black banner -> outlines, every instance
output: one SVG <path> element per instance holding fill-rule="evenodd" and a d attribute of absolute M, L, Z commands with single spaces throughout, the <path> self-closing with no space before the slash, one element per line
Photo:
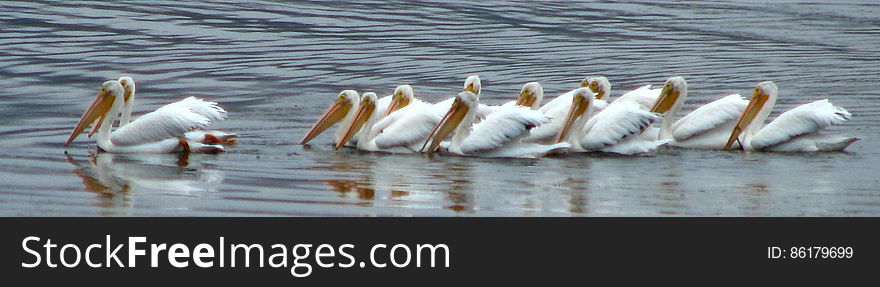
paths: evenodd
<path fill-rule="evenodd" d="M 272 283 L 298 285 L 378 284 L 387 285 L 491 284 L 586 285 L 596 282 L 627 283 L 692 282 L 703 286 L 733 282 L 831 282 L 846 283 L 859 278 L 872 278 L 877 267 L 880 218 L 676 218 L 651 219 L 619 218 L 218 218 L 0 218 L 3 279 L 34 284 L 81 283 L 89 286 L 171 284 L 263 285 Z"/>

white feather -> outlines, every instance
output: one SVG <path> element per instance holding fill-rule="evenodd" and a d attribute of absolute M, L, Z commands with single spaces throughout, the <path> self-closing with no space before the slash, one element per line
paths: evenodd
<path fill-rule="evenodd" d="M 439 123 L 442 118 L 443 114 L 439 113 L 428 104 L 421 102 L 414 102 L 393 113 L 379 121 L 373 128 L 371 132 L 375 134 L 374 139 L 376 146 L 380 149 L 389 149 L 397 147 L 407 147 L 414 150 L 419 149 L 429 135 L 433 128 Z"/>
<path fill-rule="evenodd" d="M 144 115 L 111 133 L 111 140 L 113 144 L 121 146 L 132 145 L 137 145 L 150 142 L 154 142 L 184 136 L 188 132 L 199 129 L 205 129 L 214 121 L 226 119 L 226 111 L 213 102 L 208 102 L 192 97 L 183 100 L 163 106 L 155 111 Z"/>
<path fill-rule="evenodd" d="M 751 140 L 752 146 L 757 149 L 762 149 L 785 143 L 796 137 L 803 135 L 816 133 L 830 126 L 840 124 L 846 121 L 852 115 L 843 108 L 831 104 L 827 99 L 823 99 L 810 103 L 799 106 L 782 114 L 769 124 L 757 132 Z"/>
<path fill-rule="evenodd" d="M 562 129 L 571 107 L 573 94 L 575 90 L 571 91 L 559 96 L 546 104 L 539 109 L 542 113 L 550 118 L 550 122 L 532 129 L 529 136 L 523 142 L 544 143 L 550 143 L 554 141 Z M 606 100 L 599 100 L 593 99 L 593 116 L 609 105 Z"/>
<path fill-rule="evenodd" d="M 580 147 L 585 150 L 599 150 L 619 144 L 631 137 L 636 137 L 652 124 L 662 119 L 659 115 L 645 110 L 635 101 L 628 101 L 620 102 L 616 101 L 588 120 L 584 128 L 584 135 L 580 140 Z"/>
<path fill-rule="evenodd" d="M 501 108 L 490 115 L 484 120 L 474 126 L 472 131 L 468 137 L 464 139 L 461 145 L 461 151 L 466 154 L 477 153 L 491 150 L 498 149 L 510 143 L 518 142 L 524 137 L 528 135 L 529 129 L 549 122 L 550 118 L 537 111 L 532 110 L 527 107 L 514 106 Z"/>
<path fill-rule="evenodd" d="M 747 100 L 739 94 L 732 94 L 702 106 L 692 112 L 674 123 L 672 127 L 673 133 L 673 137 L 676 142 L 683 142 L 694 137 L 705 133 L 727 123 L 735 122 L 744 111 L 748 104 Z M 724 142 L 718 143 L 723 146 Z"/>
<path fill-rule="evenodd" d="M 631 101 L 639 104 L 643 110 L 650 110 L 660 95 L 661 89 L 651 89 L 652 85 L 646 85 L 632 91 L 626 93 L 622 95 L 613 102 Z"/>

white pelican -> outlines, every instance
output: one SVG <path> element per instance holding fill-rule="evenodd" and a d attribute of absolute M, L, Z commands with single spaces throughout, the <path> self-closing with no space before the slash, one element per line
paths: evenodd
<path fill-rule="evenodd" d="M 533 110 L 537 110 L 541 107 L 541 103 L 544 95 L 543 88 L 538 82 L 528 82 L 530 83 L 524 84 L 518 97 L 517 100 L 510 101 L 500 106 L 522 106 L 529 107 Z"/>
<path fill-rule="evenodd" d="M 652 85 L 648 84 L 626 93 L 614 100 L 615 101 L 632 101 L 638 103 L 643 110 L 648 110 L 654 105 L 660 94 L 660 89 L 652 89 Z M 581 87 L 588 87 L 592 92 L 596 93 L 596 99 L 602 100 L 610 97 L 611 91 L 611 85 L 607 78 L 603 76 L 587 77 L 581 84 Z M 596 101 L 596 106 L 601 108 L 594 111 L 598 113 L 607 104 Z"/>
<path fill-rule="evenodd" d="M 557 137 L 557 141 L 561 142 L 566 141 L 572 144 L 571 150 L 579 152 L 599 151 L 631 155 L 650 152 L 666 142 L 648 139 L 639 135 L 653 123 L 660 120 L 660 116 L 645 110 L 635 101 L 616 101 L 610 104 L 606 108 L 592 116 L 594 98 L 593 93 L 585 88 L 575 90 L 570 110 Z"/>
<path fill-rule="evenodd" d="M 231 144 L 235 142 L 236 134 L 232 133 L 227 133 L 219 131 L 194 130 L 186 133 L 185 137 L 190 140 L 201 143 L 210 144 Z M 120 77 L 118 80 L 125 90 L 125 94 L 124 98 L 125 102 L 121 118 L 119 122 L 119 127 L 129 124 L 131 120 L 131 116 L 133 109 L 136 89 L 134 80 L 130 77 Z M 196 105 L 189 108 L 194 109 L 205 110 L 210 112 L 212 108 L 205 101 L 193 101 L 188 98 L 174 104 L 187 105 Z M 98 130 L 94 128 L 93 132 Z"/>
<path fill-rule="evenodd" d="M 749 151 L 815 152 L 822 151 L 841 151 L 851 144 L 860 139 L 856 138 L 821 134 L 820 131 L 832 125 L 841 124 L 847 120 L 851 115 L 848 111 L 832 104 L 826 99 L 820 100 L 799 106 L 779 115 L 776 119 L 765 126 L 763 124 L 771 112 L 777 100 L 777 87 L 773 82 L 768 81 L 757 84 L 752 98 L 733 129 L 724 149 L 729 149 L 736 140 L 740 142 L 744 150 Z"/>
<path fill-rule="evenodd" d="M 381 100 L 377 103 L 372 95 L 365 94 L 361 101 L 361 106 L 353 119 L 346 129 L 347 133 L 344 138 L 353 138 L 357 142 L 356 147 L 360 150 L 394 152 L 418 152 L 421 148 L 432 129 L 437 125 L 445 112 L 449 110 L 455 98 L 454 97 L 436 104 L 431 104 L 415 98 L 412 87 L 408 85 L 397 86 L 383 117 L 376 107 L 384 104 Z M 481 89 L 481 83 L 478 76 L 472 75 L 465 80 L 463 90 L 477 94 Z M 477 111 L 477 117 L 483 119 L 494 109 L 481 104 Z M 353 134 L 359 130 L 360 134 Z M 337 149 L 342 146 L 337 144 Z"/>
<path fill-rule="evenodd" d="M 356 147 L 359 149 L 374 151 L 380 150 L 376 147 L 374 142 L 370 140 L 370 135 L 369 131 L 378 120 L 382 118 L 382 114 L 376 112 L 378 97 L 374 92 L 366 92 L 361 97 L 357 111 L 353 113 L 353 118 L 348 124 L 340 127 L 344 132 L 340 140 L 337 141 L 334 147 L 337 150 L 342 147 L 353 137 L 357 134 L 358 136 Z"/>
<path fill-rule="evenodd" d="M 341 139 L 344 143 L 353 137 L 358 137 L 356 147 L 361 150 L 372 151 L 397 152 L 401 153 L 418 151 L 424 143 L 425 139 L 435 125 L 440 121 L 443 113 L 438 113 L 432 105 L 419 101 L 410 102 L 407 106 L 392 113 L 385 118 L 377 111 L 378 99 L 375 93 L 369 92 L 363 94 L 359 107 L 354 118 L 345 128 L 345 133 Z M 343 143 L 337 143 L 335 149 L 342 148 Z"/>
<path fill-rule="evenodd" d="M 350 90 L 342 90 L 331 104 L 302 140 L 300 144 L 306 144 L 327 129 L 337 123 L 342 122 L 342 124 L 337 130 L 334 137 L 333 144 L 340 142 L 345 131 L 344 127 L 354 119 L 354 113 L 350 111 L 358 109 L 360 101 L 360 97 L 356 91 Z"/>
<path fill-rule="evenodd" d="M 564 123 L 573 103 L 574 95 L 579 88 L 562 94 L 558 96 L 546 104 L 538 110 L 551 118 L 551 122 L 531 130 L 528 138 L 523 141 L 541 143 L 554 143 L 558 141 L 557 137 L 563 128 Z M 607 99 L 610 97 L 611 85 L 609 81 L 604 77 L 598 76 L 596 77 L 588 77 L 580 82 L 580 88 L 588 88 L 593 93 L 594 100 L 590 103 L 591 112 L 590 116 L 602 111 L 609 104 Z M 634 99 L 634 96 L 621 97 L 624 99 Z"/>
<path fill-rule="evenodd" d="M 205 144 L 186 139 L 185 133 L 197 129 L 205 129 L 214 121 L 225 119 L 227 113 L 214 103 L 190 97 L 182 101 L 169 104 L 142 116 L 128 124 L 120 127 L 111 133 L 113 123 L 124 108 L 125 100 L 125 90 L 118 80 L 104 82 L 96 97 L 79 121 L 70 136 L 65 146 L 69 145 L 87 126 L 94 125 L 92 135 L 97 130 L 97 144 L 100 149 L 112 153 L 165 153 L 181 151 L 188 152 L 201 152 L 210 153 L 221 152 L 225 149 L 221 145 Z"/>
<path fill-rule="evenodd" d="M 364 109 L 363 118 L 360 123 L 361 127 L 356 126 L 354 120 L 350 125 L 355 132 L 358 128 L 367 134 L 353 136 L 352 141 L 358 142 L 357 147 L 364 150 L 394 152 L 419 152 L 430 132 L 440 121 L 442 117 L 450 108 L 455 99 L 455 97 L 433 104 L 415 98 L 412 87 L 408 85 L 400 85 L 395 91 L 383 116 L 372 120 L 372 125 L 366 124 L 370 118 L 383 113 L 379 110 L 372 111 L 367 108 Z M 472 75 L 465 80 L 463 90 L 476 94 L 481 92 L 481 82 L 478 76 Z M 477 120 L 485 119 L 496 108 L 480 104 L 476 112 Z M 380 99 L 377 105 L 380 110 L 384 103 Z M 359 144 L 361 139 L 369 140 L 363 144 Z"/>
<path fill-rule="evenodd" d="M 748 103 L 740 94 L 733 94 L 714 101 L 698 108 L 679 120 L 674 122 L 676 116 L 686 99 L 688 94 L 687 83 L 683 77 L 672 77 L 666 81 L 657 100 L 650 111 L 664 115 L 659 128 L 651 128 L 651 135 L 660 140 L 672 140 L 666 145 L 684 148 L 722 150 L 730 134 L 731 129 L 735 126 L 737 119 L 745 109 Z"/>
<path fill-rule="evenodd" d="M 556 138 L 565 123 L 565 117 L 571 108 L 572 98 L 575 93 L 578 89 L 574 89 L 557 97 L 537 110 L 546 116 L 550 118 L 550 122 L 534 128 L 529 132 L 529 136 L 522 140 L 526 142 L 548 144 L 553 144 L 558 142 Z M 522 101 L 523 96 L 521 95 L 517 102 Z M 543 89 L 541 89 L 541 95 L 543 96 Z M 527 88 L 523 86 L 523 91 Z M 539 97 L 536 101 L 540 101 Z"/>
<path fill-rule="evenodd" d="M 481 80 L 478 75 L 469 75 L 464 82 L 464 90 L 473 93 L 479 98 L 481 94 Z M 475 123 L 477 123 L 484 119 L 489 115 L 494 112 L 497 107 L 488 106 L 483 104 L 478 104 L 476 115 Z M 456 97 L 454 96 L 442 101 L 434 104 L 435 109 L 440 112 L 441 115 L 449 110 Z"/>
<path fill-rule="evenodd" d="M 467 90 L 457 95 L 449 110 L 431 132 L 427 138 L 421 150 L 430 156 L 447 136 L 452 135 L 447 150 L 453 154 L 486 157 L 509 157 L 532 158 L 539 157 L 550 153 L 567 149 L 570 145 L 566 143 L 547 145 L 521 142 L 531 128 L 549 122 L 549 118 L 538 112 L 525 107 L 517 106 L 499 108 L 478 124 L 474 125 L 479 99 L 477 95 Z"/>
<path fill-rule="evenodd" d="M 415 98 L 413 90 L 410 85 L 400 85 L 395 90 L 395 92 L 392 97 L 384 114 L 386 117 L 397 111 L 407 107 L 411 104 L 419 104 L 432 105 L 442 112 L 445 112 L 451 105 L 455 97 L 451 97 L 446 100 L 433 104 Z M 481 83 L 479 77 L 475 75 L 472 75 L 467 78 L 464 83 L 464 90 L 477 94 L 479 96 L 481 89 Z M 487 114 L 490 112 L 484 112 Z"/>

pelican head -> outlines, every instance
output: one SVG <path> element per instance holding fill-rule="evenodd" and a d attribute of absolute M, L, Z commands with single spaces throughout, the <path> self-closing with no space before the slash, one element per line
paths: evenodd
<path fill-rule="evenodd" d="M 94 130 L 99 130 L 106 115 L 110 113 L 113 107 L 121 103 L 125 92 L 119 81 L 111 80 L 103 83 L 95 98 L 89 106 L 76 125 L 65 145 L 67 146 L 87 127 L 92 125 Z"/>
<path fill-rule="evenodd" d="M 537 82 L 531 82 L 526 84 L 522 87 L 521 92 L 516 102 L 516 105 L 529 107 L 533 110 L 537 110 L 540 106 L 541 102 L 543 98 L 543 89 L 541 85 Z"/>
<path fill-rule="evenodd" d="M 650 111 L 656 113 L 663 114 L 670 110 L 674 105 L 682 103 L 685 99 L 687 95 L 687 84 L 684 78 L 679 76 L 670 78 L 666 81 L 662 89 L 658 98 Z"/>
<path fill-rule="evenodd" d="M 363 127 L 373 114 L 376 109 L 378 97 L 374 92 L 365 92 L 362 96 L 356 113 L 349 126 L 345 128 L 345 132 L 341 139 L 336 143 L 335 148 L 337 150 L 342 147 Z"/>
<path fill-rule="evenodd" d="M 457 95 L 448 112 L 443 117 L 440 122 L 436 125 L 429 135 L 421 149 L 421 151 L 431 155 L 437 148 L 443 139 L 447 138 L 465 119 L 468 114 L 478 105 L 478 95 L 468 91 L 463 91 Z"/>
<path fill-rule="evenodd" d="M 729 149 L 738 139 L 744 130 L 748 129 L 755 119 L 759 119 L 759 124 L 766 120 L 776 102 L 778 89 L 776 85 L 771 81 L 760 82 L 755 88 L 753 96 L 748 105 L 739 119 L 730 136 L 728 141 L 725 146 L 725 150 Z"/>
<path fill-rule="evenodd" d="M 413 101 L 414 97 L 414 93 L 412 87 L 409 85 L 401 85 L 396 87 L 392 96 L 391 102 L 384 116 L 388 116 L 395 111 L 405 107 Z"/>
<path fill-rule="evenodd" d="M 118 81 L 124 89 L 124 99 L 127 103 L 135 94 L 135 83 L 132 77 L 119 77 Z"/>
<path fill-rule="evenodd" d="M 333 103 L 329 106 L 322 116 L 314 125 L 301 142 L 301 144 L 305 144 L 320 134 L 328 128 L 339 122 L 346 117 L 352 107 L 359 104 L 360 98 L 357 92 L 352 90 L 345 90 L 340 92 Z"/>
<path fill-rule="evenodd" d="M 602 99 L 609 95 L 611 90 L 611 83 L 606 77 L 602 76 L 594 76 L 592 77 L 588 77 L 581 81 L 580 87 L 585 88 L 589 88 L 592 92 L 596 94 L 595 99 Z"/>
<path fill-rule="evenodd" d="M 478 97 L 479 97 L 481 90 L 481 83 L 480 79 L 478 75 L 471 75 L 465 80 L 464 85 L 464 91 L 467 91 L 472 93 Z"/>
<path fill-rule="evenodd" d="M 583 116 L 585 112 L 589 110 L 593 103 L 594 93 L 587 88 L 577 88 L 572 99 L 572 104 L 563 126 L 558 135 L 556 141 L 558 143 L 565 141 L 567 138 L 569 130 L 572 128 L 572 124 L 579 118 Z"/>

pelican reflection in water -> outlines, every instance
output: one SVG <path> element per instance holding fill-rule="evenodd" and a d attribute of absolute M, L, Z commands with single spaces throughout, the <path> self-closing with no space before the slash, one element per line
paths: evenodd
<path fill-rule="evenodd" d="M 67 153 L 67 160 L 77 168 L 72 173 L 83 179 L 84 191 L 95 193 L 108 200 L 105 207 L 130 207 L 132 199 L 131 194 L 152 190 L 158 190 L 185 196 L 193 196 L 201 192 L 212 192 L 217 190 L 225 179 L 222 171 L 210 169 L 210 165 L 201 160 L 194 166 L 186 163 L 186 159 L 170 154 L 124 154 L 99 153 L 88 155 L 88 160 L 77 160 Z"/>
<path fill-rule="evenodd" d="M 464 159 L 452 158 L 426 165 L 423 158 L 414 154 L 382 155 L 351 152 L 342 157 L 322 158 L 313 169 L 330 171 L 335 174 L 340 172 L 350 174 L 344 177 L 325 178 L 317 181 L 327 186 L 327 190 L 338 193 L 339 197 L 358 201 L 353 205 L 362 206 L 391 207 L 403 207 L 409 209 L 466 211 L 474 211 L 475 205 L 473 193 L 475 188 L 472 184 L 470 170 L 472 164 Z M 437 187 L 447 187 L 438 191 Z M 403 214 L 397 215 L 407 215 L 404 209 Z"/>

